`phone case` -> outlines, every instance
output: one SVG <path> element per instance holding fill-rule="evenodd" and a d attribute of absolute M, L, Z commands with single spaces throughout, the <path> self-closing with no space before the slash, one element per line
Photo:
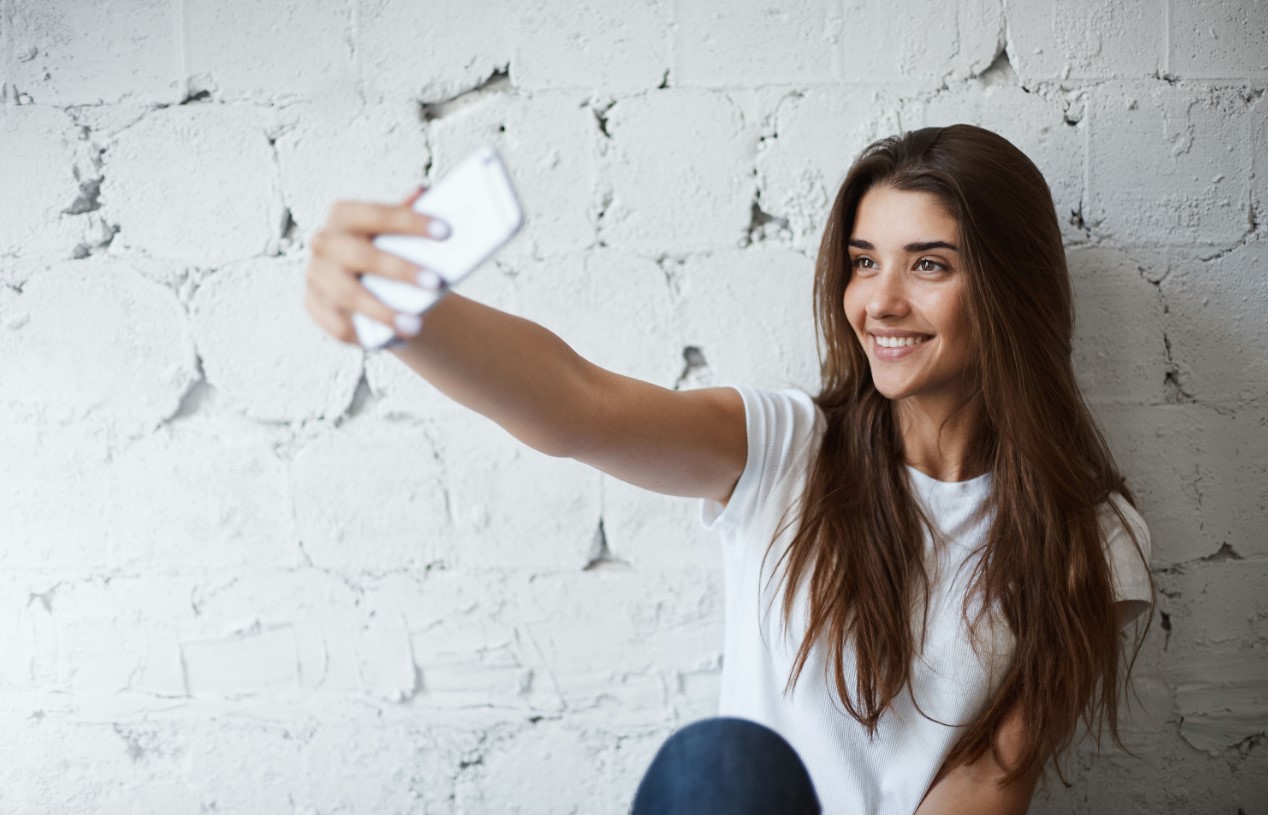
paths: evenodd
<path fill-rule="evenodd" d="M 450 225 L 451 233 L 447 239 L 438 241 L 410 235 L 380 235 L 373 240 L 375 246 L 438 273 L 452 288 L 493 255 L 517 233 L 523 224 L 523 212 L 504 164 L 494 147 L 485 146 L 468 155 L 435 185 L 413 203 L 415 212 L 436 216 Z M 434 292 L 396 280 L 365 273 L 361 282 L 380 300 L 398 312 L 421 314 L 443 297 L 443 292 Z M 368 348 L 390 347 L 402 343 L 391 328 L 360 314 L 354 314 L 353 319 L 359 343 Z"/>

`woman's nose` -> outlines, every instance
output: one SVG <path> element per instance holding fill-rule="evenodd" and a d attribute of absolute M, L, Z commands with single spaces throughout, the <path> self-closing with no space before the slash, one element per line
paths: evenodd
<path fill-rule="evenodd" d="M 867 312 L 869 317 L 873 319 L 880 319 L 888 317 L 900 317 L 904 315 L 909 307 L 904 284 L 901 275 L 885 272 L 876 277 L 867 302 Z"/>

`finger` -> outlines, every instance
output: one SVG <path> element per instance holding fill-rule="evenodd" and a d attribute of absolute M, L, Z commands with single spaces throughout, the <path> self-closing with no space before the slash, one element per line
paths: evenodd
<path fill-rule="evenodd" d="M 333 205 L 327 217 L 326 229 L 370 235 L 381 234 L 412 234 L 439 240 L 448 237 L 451 231 L 450 226 L 441 219 L 415 212 L 408 207 L 360 201 L 340 201 Z"/>
<path fill-rule="evenodd" d="M 358 312 L 391 328 L 401 336 L 412 336 L 418 332 L 421 322 L 413 315 L 399 313 L 379 300 L 365 288 L 354 274 L 317 260 L 314 265 L 309 284 L 311 293 L 326 305 L 344 312 Z"/>
<path fill-rule="evenodd" d="M 346 273 L 369 273 L 433 290 L 444 288 L 445 281 L 435 272 L 423 269 L 408 260 L 376 248 L 364 236 L 321 230 L 313 236 L 313 261 L 320 272 L 327 272 L 333 267 Z"/>
<path fill-rule="evenodd" d="M 345 314 L 323 302 L 310 291 L 305 297 L 305 307 L 310 316 L 319 327 L 329 335 L 340 342 L 355 344 L 357 340 L 355 329 L 351 319 Z"/>
<path fill-rule="evenodd" d="M 309 294 L 326 303 L 337 307 L 342 290 L 338 285 L 340 278 L 349 278 L 354 281 L 358 280 L 356 275 L 331 263 L 315 257 L 310 263 L 307 272 L 307 286 Z"/>
<path fill-rule="evenodd" d="M 411 207 L 416 201 L 420 197 L 428 191 L 428 186 L 425 183 L 411 192 L 402 203 L 402 206 Z"/>

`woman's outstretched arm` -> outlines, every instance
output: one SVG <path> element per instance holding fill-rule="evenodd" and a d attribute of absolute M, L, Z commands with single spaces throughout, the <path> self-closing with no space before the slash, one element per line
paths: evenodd
<path fill-rule="evenodd" d="M 420 331 L 397 330 L 406 343 L 393 351 L 405 364 L 451 398 L 498 423 L 521 441 L 549 455 L 572 457 L 637 486 L 669 494 L 727 500 L 746 462 L 745 410 L 736 391 L 720 388 L 677 392 L 607 371 L 583 359 L 556 335 L 541 326 L 451 293 L 426 313 Z M 357 276 L 364 271 L 414 283 L 419 270 L 404 260 L 375 249 L 371 240 L 378 233 L 428 234 L 430 219 L 402 207 L 343 201 L 332 208 L 326 226 L 313 236 L 306 307 L 317 324 L 341 342 L 356 342 L 349 315 L 355 311 L 392 326 L 396 315 L 363 287 Z"/>

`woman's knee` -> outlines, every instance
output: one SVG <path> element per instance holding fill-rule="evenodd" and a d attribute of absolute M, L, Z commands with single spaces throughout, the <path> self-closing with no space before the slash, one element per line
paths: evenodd
<path fill-rule="evenodd" d="M 736 813 L 772 811 L 771 806 L 783 812 L 818 812 L 818 804 L 807 771 L 792 746 L 774 731 L 755 722 L 734 718 L 711 718 L 694 723 L 679 730 L 661 747 L 638 790 L 634 806 L 634 814 L 657 812 L 731 812 Z"/>

